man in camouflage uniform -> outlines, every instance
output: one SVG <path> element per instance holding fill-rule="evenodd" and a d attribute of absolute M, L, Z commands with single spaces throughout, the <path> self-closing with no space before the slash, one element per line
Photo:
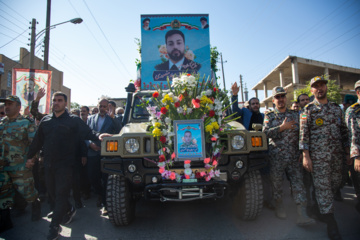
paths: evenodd
<path fill-rule="evenodd" d="M 354 159 L 354 163 L 353 167 L 355 171 L 353 176 L 354 186 L 360 185 L 360 79 L 355 84 L 354 88 L 358 98 L 357 102 L 348 108 L 346 112 L 346 123 L 350 131 L 350 154 L 350 159 Z M 356 193 L 358 201 L 356 208 L 359 213 L 360 211 L 360 190 L 355 188 Z"/>
<path fill-rule="evenodd" d="M 334 194 L 341 182 L 341 171 L 344 154 L 349 154 L 348 134 L 348 130 L 346 126 L 342 110 L 339 105 L 328 101 L 327 96 L 327 80 L 323 77 L 315 77 L 310 80 L 311 91 L 315 97 L 314 101 L 305 106 L 304 111 L 301 116 L 300 129 L 300 140 L 299 144 L 300 150 L 303 150 L 303 165 L 306 170 L 312 173 L 313 181 L 315 189 L 316 198 L 320 212 L 319 219 L 327 223 L 327 231 L 330 239 L 341 239 L 337 224 L 334 215 L 334 208 L 333 204 Z"/>
<path fill-rule="evenodd" d="M 28 168 L 27 161 L 27 154 L 29 146 L 35 134 L 36 129 L 34 123 L 30 120 L 23 117 L 20 113 L 21 104 L 20 99 L 16 96 L 10 96 L 5 99 L 0 99 L 0 102 L 5 102 L 5 107 L 6 117 L 1 120 L 0 125 L 0 150 L 1 154 L 0 163 L 0 184 L 1 188 L 0 192 L 1 226 L 1 232 L 12 227 L 9 209 L 12 205 L 14 196 L 16 191 L 21 194 L 27 202 L 32 202 L 32 220 L 36 221 L 40 219 L 40 202 L 38 199 L 38 194 L 34 186 L 34 181 L 31 169 Z"/>
<path fill-rule="evenodd" d="M 303 182 L 302 168 L 299 162 L 300 151 L 298 147 L 299 137 L 299 116 L 298 111 L 287 109 L 286 104 L 286 91 L 281 87 L 275 87 L 272 92 L 273 102 L 275 105 L 275 109 L 266 113 L 265 117 L 263 130 L 269 139 L 270 171 L 270 176 L 273 186 L 274 199 L 276 204 L 276 216 L 282 219 L 286 219 L 286 214 L 282 200 L 282 191 L 283 177 L 286 170 L 290 179 L 293 191 L 293 198 L 297 205 L 298 218 L 296 223 L 299 225 L 306 225 L 316 222 L 307 216 L 306 211 L 306 200 Z"/>

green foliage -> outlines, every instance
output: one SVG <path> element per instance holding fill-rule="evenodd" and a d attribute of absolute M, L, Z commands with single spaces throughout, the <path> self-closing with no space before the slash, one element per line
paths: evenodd
<path fill-rule="evenodd" d="M 79 104 L 75 102 L 71 102 L 71 109 L 80 109 L 80 104 Z"/>
<path fill-rule="evenodd" d="M 323 75 L 322 77 L 328 80 L 328 84 L 327 85 L 328 89 L 327 92 L 327 96 L 328 100 L 336 103 L 339 104 L 341 103 L 341 96 L 340 92 L 341 92 L 340 86 L 336 83 L 336 80 L 330 80 L 328 75 Z M 299 95 L 304 94 L 308 94 L 309 97 L 313 95 L 311 92 L 310 81 L 308 81 L 305 88 L 295 90 L 295 93 L 296 99 Z"/>
<path fill-rule="evenodd" d="M 141 42 L 139 38 L 135 38 L 135 42 L 137 46 L 137 50 L 139 53 L 140 58 L 141 58 Z M 140 59 L 136 58 L 135 61 L 135 63 L 138 69 L 141 68 L 141 59 Z"/>
<path fill-rule="evenodd" d="M 217 63 L 219 56 L 220 53 L 218 51 L 216 45 L 215 47 L 211 47 L 210 49 L 211 63 L 211 68 L 214 72 L 215 73 L 220 70 L 217 67 Z"/>

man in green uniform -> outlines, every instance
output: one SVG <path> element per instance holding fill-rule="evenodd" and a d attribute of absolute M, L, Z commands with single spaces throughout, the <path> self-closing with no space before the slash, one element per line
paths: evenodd
<path fill-rule="evenodd" d="M 27 161 L 27 153 L 31 142 L 35 134 L 36 129 L 34 123 L 30 120 L 23 117 L 20 113 L 21 104 L 20 99 L 16 96 L 10 96 L 5 99 L 0 99 L 0 102 L 5 102 L 5 109 L 6 117 L 3 118 L 0 123 L 0 181 L 0 197 L 1 221 L 0 231 L 4 231 L 12 227 L 9 208 L 12 206 L 13 201 L 13 197 L 16 191 L 21 194 L 26 201 L 32 203 L 32 220 L 35 221 L 40 219 L 40 202 L 38 198 L 38 193 L 34 187 L 34 181 L 31 169 L 28 168 Z"/>
<path fill-rule="evenodd" d="M 303 153 L 303 167 L 312 174 L 316 198 L 320 213 L 319 218 L 327 223 L 327 231 L 330 239 L 341 239 L 337 224 L 334 215 L 334 206 L 333 201 L 335 192 L 338 188 L 341 182 L 341 170 L 344 159 L 344 155 L 347 155 L 348 165 L 350 161 L 349 156 L 348 130 L 345 123 L 343 112 L 338 104 L 328 101 L 327 96 L 327 84 L 328 80 L 321 76 L 312 78 L 310 82 L 311 91 L 315 97 L 314 101 L 305 106 L 304 111 L 301 116 L 300 127 L 300 139 L 299 146 Z"/>
<path fill-rule="evenodd" d="M 356 171 L 352 172 L 354 182 L 354 186 L 359 186 L 355 189 L 358 202 L 356 208 L 359 213 L 360 211 L 360 193 L 359 189 L 360 183 L 360 79 L 355 84 L 354 88 L 358 98 L 357 102 L 348 108 L 346 112 L 346 123 L 350 131 L 350 158 L 354 160 L 354 165 L 351 167 Z"/>

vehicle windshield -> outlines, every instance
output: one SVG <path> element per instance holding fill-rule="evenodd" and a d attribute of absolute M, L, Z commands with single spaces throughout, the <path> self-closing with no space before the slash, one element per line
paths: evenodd
<path fill-rule="evenodd" d="M 135 97 L 134 102 L 132 116 L 133 119 L 144 119 L 148 120 L 150 115 L 145 107 L 142 106 L 144 102 L 150 102 L 146 105 L 149 105 L 154 106 L 155 105 L 151 98 L 151 96 L 139 96 L 139 95 Z"/>

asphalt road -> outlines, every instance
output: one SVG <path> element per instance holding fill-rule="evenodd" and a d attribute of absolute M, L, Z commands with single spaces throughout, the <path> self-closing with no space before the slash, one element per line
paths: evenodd
<path fill-rule="evenodd" d="M 168 202 L 164 203 L 156 202 L 139 201 L 136 210 L 136 219 L 130 226 L 122 227 L 113 226 L 106 217 L 100 216 L 100 209 L 96 207 L 95 198 L 85 201 L 85 207 L 78 210 L 73 222 L 63 228 L 60 239 L 160 239 L 236 239 L 317 239 L 327 239 L 326 224 L 318 222 L 314 225 L 305 228 L 296 226 L 296 207 L 288 190 L 288 183 L 284 183 L 284 201 L 288 215 L 286 221 L 276 218 L 274 211 L 264 208 L 260 216 L 255 221 L 243 221 L 238 219 L 232 208 L 232 201 L 228 199 L 199 201 L 182 203 Z M 356 200 L 353 188 L 347 186 L 342 190 L 344 202 L 335 202 L 335 213 L 343 239 L 360 240 L 360 215 L 355 209 Z M 12 217 L 14 224 L 14 228 L 1 234 L 0 239 L 32 240 L 45 239 L 48 232 L 49 218 L 43 217 L 39 222 L 30 222 L 30 206 L 22 217 Z M 45 217 L 48 210 L 48 205 L 43 203 L 42 210 Z"/>

